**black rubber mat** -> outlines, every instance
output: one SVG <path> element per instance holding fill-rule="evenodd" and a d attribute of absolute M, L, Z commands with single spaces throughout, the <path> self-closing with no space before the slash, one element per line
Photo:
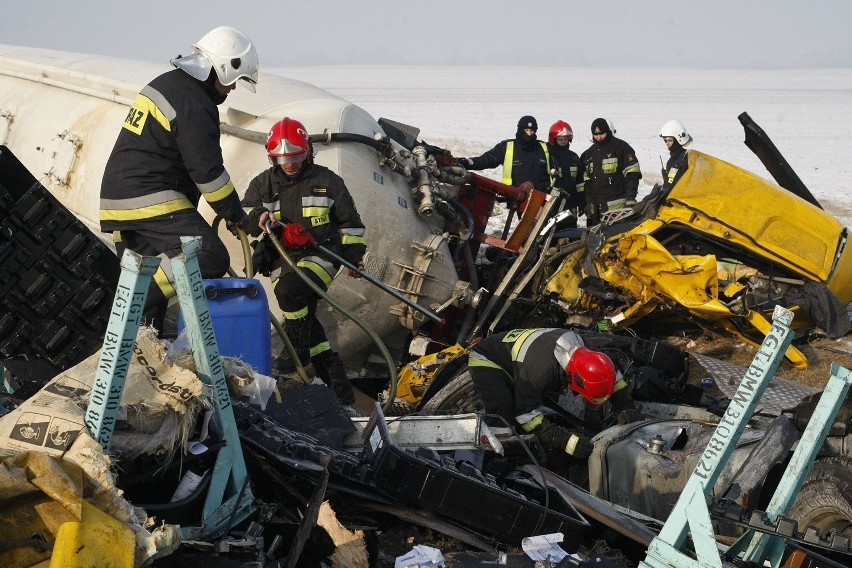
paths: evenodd
<path fill-rule="evenodd" d="M 94 353 L 102 342 L 120 272 L 118 259 L 108 247 L 53 196 L 5 146 L 0 146 L 0 360 L 16 358 L 23 361 L 44 360 L 60 370 L 67 369 Z"/>

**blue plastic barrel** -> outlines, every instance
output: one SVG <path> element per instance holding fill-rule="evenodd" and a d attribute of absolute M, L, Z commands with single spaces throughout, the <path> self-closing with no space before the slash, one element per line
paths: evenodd
<path fill-rule="evenodd" d="M 247 278 L 220 278 L 203 280 L 205 291 L 220 354 L 241 359 L 255 368 L 259 373 L 270 376 L 272 363 L 270 323 L 267 297 L 259 280 Z M 178 333 L 182 332 L 185 326 L 182 313 L 178 320 Z"/>

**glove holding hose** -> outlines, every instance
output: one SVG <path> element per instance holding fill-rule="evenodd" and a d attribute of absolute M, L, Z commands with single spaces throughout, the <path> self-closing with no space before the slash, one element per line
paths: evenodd
<path fill-rule="evenodd" d="M 275 218 L 273 213 L 269 211 L 265 211 L 259 216 L 258 225 L 262 231 L 266 229 L 267 223 L 271 231 L 275 233 L 283 244 L 289 249 L 296 250 L 304 247 L 309 244 L 314 248 L 318 245 L 313 237 L 301 223 L 282 223 Z"/>
<path fill-rule="evenodd" d="M 240 231 L 248 232 L 250 223 L 250 219 L 248 215 L 244 215 L 241 219 L 235 222 L 233 221 L 226 221 L 226 229 L 234 235 L 238 237 Z"/>
<path fill-rule="evenodd" d="M 293 251 L 304 247 L 309 244 L 315 248 L 317 244 L 313 237 L 305 228 L 301 223 L 286 223 L 280 232 L 279 237 L 283 244 Z"/>
<path fill-rule="evenodd" d="M 278 234 L 280 240 L 286 247 L 292 250 L 300 249 L 308 245 L 317 249 L 317 244 L 314 238 L 301 223 L 286 223 Z M 348 271 L 349 276 L 355 278 L 361 278 L 361 272 L 364 267 L 362 260 L 357 263 L 356 269 L 349 268 Z"/>

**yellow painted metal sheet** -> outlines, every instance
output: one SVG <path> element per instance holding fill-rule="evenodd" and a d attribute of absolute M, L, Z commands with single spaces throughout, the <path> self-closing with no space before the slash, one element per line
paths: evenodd
<path fill-rule="evenodd" d="M 824 282 L 829 278 L 843 226 L 836 218 L 784 189 L 747 171 L 692 149 L 689 153 L 689 168 L 667 196 L 673 207 L 661 207 L 658 217 L 665 222 L 678 221 L 748 249 L 788 267 L 813 280 Z"/>

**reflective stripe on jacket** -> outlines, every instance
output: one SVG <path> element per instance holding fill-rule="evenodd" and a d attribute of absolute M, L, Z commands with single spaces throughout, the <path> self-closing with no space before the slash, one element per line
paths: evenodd
<path fill-rule="evenodd" d="M 506 143 L 506 149 L 503 162 L 503 172 L 502 183 L 509 185 L 519 185 L 525 181 L 530 181 L 538 189 L 544 189 L 536 186 L 536 180 L 532 179 L 528 180 L 521 180 L 516 184 L 513 183 L 513 176 L 514 150 L 515 142 L 511 140 Z M 549 149 L 547 144 L 542 141 L 538 141 L 544 153 L 547 177 L 551 186 L 553 183 L 553 178 L 551 172 L 551 165 Z"/>
<path fill-rule="evenodd" d="M 365 229 L 352 198 L 342 178 L 326 167 L 315 164 L 306 164 L 298 176 L 288 177 L 277 164 L 258 174 L 250 183 L 242 202 L 243 208 L 250 216 L 250 232 L 256 236 L 261 233 L 257 225 L 260 215 L 265 211 L 269 211 L 283 223 L 301 223 L 318 243 L 341 255 L 348 261 L 356 265 L 361 261 L 366 249 L 364 235 Z M 333 265 L 332 277 L 338 267 L 338 263 L 328 263 L 324 266 L 317 262 L 322 254 L 308 247 L 288 252 L 292 259 L 301 265 L 300 260 L 310 258 L 325 270 Z M 275 263 L 274 268 L 282 267 L 284 261 L 278 257 Z"/>
<path fill-rule="evenodd" d="M 202 83 L 176 68 L 157 77 L 140 91 L 128 112 L 106 165 L 101 187 L 100 218 L 102 230 L 106 232 L 135 228 L 149 228 L 160 223 L 169 215 L 177 211 L 195 208 L 202 195 L 217 215 L 229 221 L 238 221 L 243 215 L 235 188 L 225 167 L 219 142 L 219 118 L 217 106 Z"/>
<path fill-rule="evenodd" d="M 642 177 L 640 167 L 634 151 L 631 146 L 624 141 L 610 135 L 601 143 L 594 143 L 581 155 L 580 160 L 583 171 L 583 181 L 577 185 L 578 192 L 583 192 L 587 201 L 596 204 L 603 204 L 618 198 L 635 199 L 637 195 L 639 182 Z"/>

